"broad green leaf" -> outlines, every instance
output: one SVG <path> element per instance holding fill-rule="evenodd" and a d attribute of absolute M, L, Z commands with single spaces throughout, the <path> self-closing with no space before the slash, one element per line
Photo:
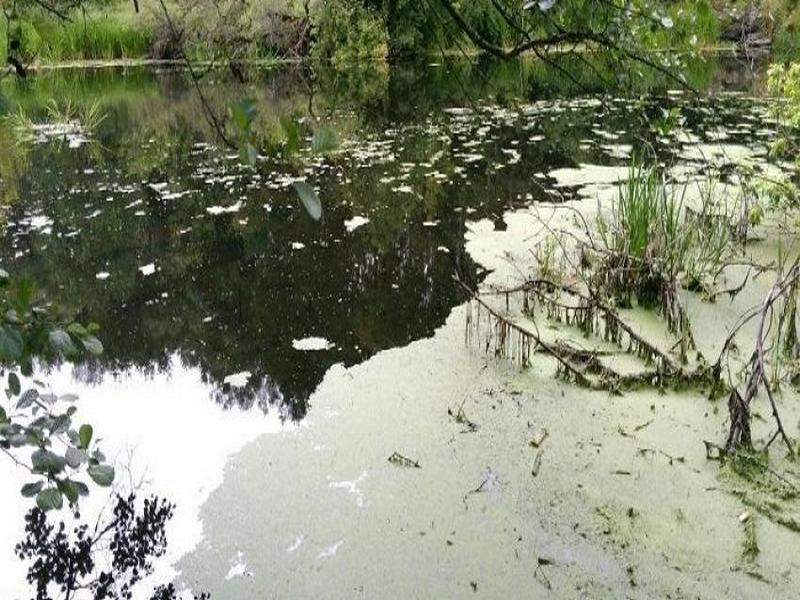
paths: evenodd
<path fill-rule="evenodd" d="M 58 481 L 57 485 L 59 490 L 67 499 L 71 503 L 77 502 L 79 495 L 78 489 L 75 485 L 75 483 L 68 479 Z"/>
<path fill-rule="evenodd" d="M 69 333 L 78 337 L 85 337 L 88 333 L 81 323 L 73 322 L 66 328 Z"/>
<path fill-rule="evenodd" d="M 92 336 L 87 336 L 82 339 L 82 342 L 86 350 L 92 354 L 97 355 L 102 354 L 103 350 L 103 346 L 101 342 L 96 337 Z"/>
<path fill-rule="evenodd" d="M 52 348 L 57 352 L 66 357 L 70 357 L 75 356 L 78 352 L 77 348 L 72 340 L 71 336 L 65 331 L 61 329 L 57 329 L 49 333 L 49 341 Z"/>
<path fill-rule="evenodd" d="M 84 449 L 84 450 L 88 448 L 92 439 L 93 435 L 93 427 L 88 424 L 83 424 L 79 429 L 79 448 Z"/>
<path fill-rule="evenodd" d="M 53 417 L 50 427 L 52 433 L 57 434 L 65 433 L 68 429 L 71 424 L 71 419 L 65 414 L 60 414 Z"/>
<path fill-rule="evenodd" d="M 299 181 L 292 184 L 310 217 L 316 221 L 320 219 L 322 215 L 322 207 L 321 202 L 316 192 L 312 186 L 306 182 L 303 181 Z"/>
<path fill-rule="evenodd" d="M 21 410 L 29 407 L 38 399 L 39 395 L 38 391 L 32 388 L 25 391 L 20 398 L 17 404 L 17 409 Z"/>
<path fill-rule="evenodd" d="M 100 465 L 92 465 L 88 467 L 87 471 L 89 475 L 96 484 L 102 487 L 107 487 L 112 484 L 115 476 L 115 472 L 113 466 L 102 464 Z"/>
<path fill-rule="evenodd" d="M 5 410 L 1 405 L 0 408 L 0 424 L 6 423 L 8 420 L 7 414 Z"/>
<path fill-rule="evenodd" d="M 258 157 L 258 152 L 254 145 L 249 142 L 245 142 L 241 147 L 239 152 L 240 162 L 244 165 L 255 165 Z"/>
<path fill-rule="evenodd" d="M 312 152 L 316 154 L 325 154 L 335 150 L 339 147 L 338 137 L 333 130 L 326 128 L 318 128 L 313 131 L 312 140 Z"/>
<path fill-rule="evenodd" d="M 72 481 L 72 483 L 75 488 L 80 496 L 87 496 L 89 493 L 89 489 L 87 485 L 79 481 Z"/>
<path fill-rule="evenodd" d="M 66 465 L 66 460 L 62 457 L 48 450 L 42 449 L 38 449 L 31 456 L 33 469 L 38 472 L 53 474 L 61 472 Z"/>
<path fill-rule="evenodd" d="M 21 491 L 22 496 L 27 497 L 34 497 L 42 490 L 44 483 L 41 481 L 33 483 L 29 483 L 22 486 Z"/>
<path fill-rule="evenodd" d="M 15 434 L 8 437 L 8 441 L 11 446 L 17 448 L 22 447 L 28 445 L 30 440 L 28 435 L 22 434 Z"/>
<path fill-rule="evenodd" d="M 77 469 L 82 464 L 88 461 L 88 455 L 86 451 L 78 448 L 71 447 L 66 450 L 65 457 L 67 464 L 74 469 Z"/>
<path fill-rule="evenodd" d="M 62 494 L 57 488 L 49 488 L 40 492 L 36 497 L 36 503 L 39 508 L 44 511 L 55 510 L 62 508 L 63 504 L 63 499 Z"/>
<path fill-rule="evenodd" d="M 8 327 L 0 327 L 0 360 L 7 362 L 15 362 L 21 357 L 23 348 L 23 342 L 21 334 L 18 330 Z"/>
<path fill-rule="evenodd" d="M 235 125 L 240 131 L 244 132 L 248 131 L 256 114 L 257 110 L 256 104 L 253 99 L 244 99 L 231 104 L 231 115 Z"/>
<path fill-rule="evenodd" d="M 10 372 L 8 375 L 8 383 L 9 389 L 13 395 L 19 395 L 21 390 L 21 386 L 19 378 L 16 373 Z"/>
<path fill-rule="evenodd" d="M 46 403 L 51 405 L 55 403 L 57 401 L 58 397 L 54 394 L 50 393 L 42 394 L 40 392 L 39 399 L 42 401 Z"/>

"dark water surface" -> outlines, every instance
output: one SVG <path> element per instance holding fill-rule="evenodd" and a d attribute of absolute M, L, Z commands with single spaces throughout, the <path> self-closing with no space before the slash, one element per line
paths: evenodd
<path fill-rule="evenodd" d="M 181 365 L 199 368 L 215 403 L 265 409 L 275 406 L 296 419 L 306 414 L 308 399 L 332 363 L 357 364 L 375 353 L 431 334 L 464 297 L 452 275 L 472 281 L 481 276 L 464 251 L 465 222 L 486 217 L 498 222 L 506 208 L 551 198 L 549 170 L 581 164 L 619 165 L 646 139 L 663 158 L 670 155 L 670 145 L 643 124 L 642 115 L 659 116 L 661 109 L 685 103 L 684 116 L 695 135 L 726 125 L 729 144 L 753 141 L 752 100 L 728 94 L 702 101 L 667 93 L 675 82 L 644 81 L 623 100 L 589 95 L 604 86 L 597 73 L 575 63 L 583 87 L 570 85 L 534 63 L 455 62 L 331 73 L 286 67 L 260 74 L 255 82 L 241 85 L 219 75 L 205 87 L 211 103 L 220 109 L 248 94 L 259 102 L 259 127 L 280 144 L 280 117 L 317 118 L 339 134 L 341 150 L 324 158 L 309 155 L 306 147 L 294 161 L 260 160 L 255 169 L 239 165 L 235 152 L 217 148 L 195 91 L 181 72 L 140 68 L 42 72 L 26 83 L 7 81 L 1 86 L 5 118 L 0 125 L 0 199 L 5 230 L 0 253 L 2 267 L 30 278 L 49 297 L 75 310 L 82 320 L 99 322 L 106 351 L 100 360 L 76 367 L 75 376 L 92 385 L 132 370 L 157 373 Z M 756 89 L 759 79 L 746 64 L 709 60 L 692 66 L 691 83 L 707 91 Z M 37 125 L 62 123 L 70 113 L 88 118 L 92 109 L 104 117 L 90 132 L 40 128 L 23 135 L 18 125 L 24 118 Z M 324 213 L 320 222 L 310 219 L 290 185 L 301 177 L 318 187 Z M 323 338 L 331 346 L 318 351 L 297 350 L 306 338 Z M 752 121 L 748 130 L 735 130 L 744 117 Z M 656 95 L 640 101 L 640 93 L 651 88 Z"/>

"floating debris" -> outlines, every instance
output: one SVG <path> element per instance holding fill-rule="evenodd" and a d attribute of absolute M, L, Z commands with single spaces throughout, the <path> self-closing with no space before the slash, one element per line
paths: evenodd
<path fill-rule="evenodd" d="M 231 205 L 225 207 L 221 206 L 215 206 L 207 207 L 206 210 L 208 213 L 215 216 L 228 213 L 236 213 L 241 209 L 243 205 L 241 201 L 237 201 L 237 202 Z"/>
<path fill-rule="evenodd" d="M 252 375 L 250 371 L 244 371 L 239 373 L 233 374 L 227 376 L 223 379 L 223 383 L 232 386 L 230 387 L 241 388 L 246 386 L 248 381 Z"/>
<path fill-rule="evenodd" d="M 422 468 L 419 462 L 411 459 L 395 451 L 387 460 L 391 463 L 395 464 L 399 466 L 407 467 L 412 468 Z"/>
<path fill-rule="evenodd" d="M 323 351 L 331 349 L 335 347 L 335 344 L 322 337 L 309 337 L 301 339 L 294 339 L 292 342 L 293 349 L 300 351 Z"/>
<path fill-rule="evenodd" d="M 348 232 L 352 232 L 356 229 L 369 223 L 371 221 L 367 218 L 362 216 L 357 215 L 350 219 L 344 221 L 344 226 Z"/>

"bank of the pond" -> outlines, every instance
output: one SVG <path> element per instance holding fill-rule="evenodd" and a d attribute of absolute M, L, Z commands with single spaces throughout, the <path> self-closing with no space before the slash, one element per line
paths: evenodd
<path fill-rule="evenodd" d="M 45 65 L 76 61 L 174 59 L 186 54 L 199 61 L 217 54 L 234 57 L 236 61 L 263 60 L 288 60 L 311 57 L 341 65 L 391 55 L 420 56 L 430 53 L 468 53 L 477 50 L 458 29 L 436 19 L 419 22 L 415 15 L 405 14 L 398 18 L 348 0 L 304 4 L 291 0 L 269 4 L 242 5 L 234 14 L 221 15 L 210 7 L 195 5 L 188 11 L 172 1 L 163 5 L 171 14 L 171 24 L 158 4 L 138 6 L 124 0 L 116 0 L 100 4 L 84 4 L 59 13 L 36 5 L 10 15 L 12 36 L 18 47 L 14 54 L 26 64 Z M 662 31 L 636 31 L 645 47 L 663 50 L 677 46 L 685 50 L 711 50 L 731 46 L 745 49 L 774 47 L 777 55 L 784 59 L 797 54 L 798 9 L 790 0 L 765 0 L 744 5 L 740 2 L 688 2 L 684 0 L 666 7 L 670 25 Z M 469 7 L 467 20 L 480 31 L 491 30 L 490 38 L 500 47 L 512 47 L 517 41 L 517 31 L 479 6 Z M 8 23 L 0 20 L 0 38 L 9 38 Z M 0 58 L 4 64 L 7 43 L 0 46 Z"/>
<path fill-rule="evenodd" d="M 800 583 L 797 534 L 769 520 L 731 495 L 719 481 L 719 464 L 707 460 L 703 441 L 724 439 L 724 418 L 702 394 L 643 392 L 619 396 L 589 392 L 553 379 L 551 366 L 538 357 L 523 371 L 467 348 L 464 335 L 465 309 L 462 305 L 433 336 L 402 348 L 385 351 L 352 368 L 332 367 L 311 400 L 313 410 L 301 428 L 288 434 L 264 436 L 249 444 L 228 463 L 223 482 L 201 509 L 204 541 L 178 564 L 183 584 L 224 598 L 283 597 L 374 597 L 601 598 L 790 597 Z M 502 229 L 485 220 L 472 226 L 466 246 L 475 259 L 493 271 L 488 282 L 508 284 L 530 265 L 531 232 L 541 229 L 542 208 L 506 213 Z M 760 549 L 755 566 L 741 557 L 749 535 L 742 522 L 753 520 Z M 786 423 L 798 422 L 797 397 L 784 406 Z M 724 335 L 721 319 L 716 326 L 704 328 L 704 337 Z M 580 206 L 590 212 L 593 200 L 582 200 Z"/>

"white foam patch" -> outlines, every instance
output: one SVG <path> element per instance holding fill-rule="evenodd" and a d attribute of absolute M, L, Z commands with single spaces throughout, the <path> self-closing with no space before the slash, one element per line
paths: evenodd
<path fill-rule="evenodd" d="M 368 218 L 358 215 L 351 219 L 344 221 L 344 225 L 347 231 L 351 232 L 360 227 L 369 223 L 370 221 Z"/>
<path fill-rule="evenodd" d="M 321 337 L 309 337 L 301 339 L 293 339 L 292 346 L 295 350 L 302 351 L 322 351 L 332 349 L 335 345 L 326 339 Z"/>
<path fill-rule="evenodd" d="M 361 509 L 364 505 L 364 496 L 362 491 L 358 488 L 358 484 L 365 480 L 368 475 L 365 469 L 356 479 L 347 481 L 348 480 L 335 482 L 333 481 L 329 482 L 329 489 L 343 489 L 355 497 L 355 503 Z"/>
<path fill-rule="evenodd" d="M 329 558 L 335 556 L 340 548 L 344 542 L 343 538 L 325 549 L 319 553 L 317 557 L 318 559 Z"/>
<path fill-rule="evenodd" d="M 252 374 L 248 371 L 244 371 L 242 372 L 228 375 L 224 378 L 223 383 L 231 385 L 232 387 L 236 387 L 240 388 L 246 386 L 248 381 Z"/>
<path fill-rule="evenodd" d="M 229 561 L 230 565 L 230 568 L 226 576 L 226 580 L 230 580 L 237 577 L 253 577 L 253 573 L 247 570 L 247 565 L 244 560 L 244 556 L 241 551 L 237 551 L 237 555 Z"/>
<path fill-rule="evenodd" d="M 231 205 L 223 207 L 218 205 L 207 207 L 206 210 L 209 214 L 216 216 L 222 214 L 231 213 L 235 213 L 239 211 L 242 207 L 242 201 L 238 201 Z"/>

